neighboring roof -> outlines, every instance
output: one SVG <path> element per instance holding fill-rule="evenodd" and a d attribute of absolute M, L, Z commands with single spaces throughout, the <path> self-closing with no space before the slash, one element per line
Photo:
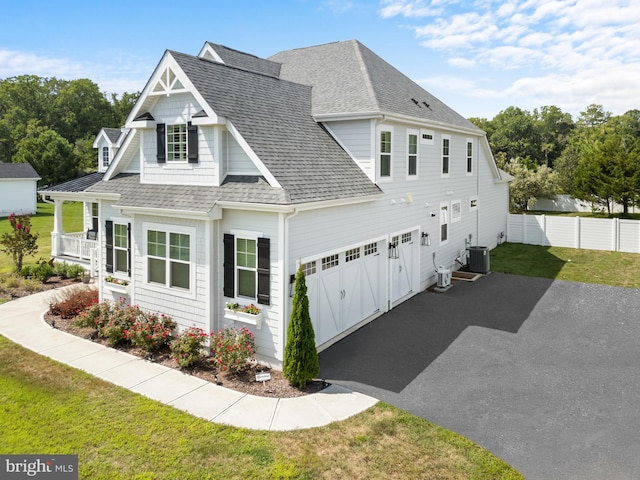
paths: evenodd
<path fill-rule="evenodd" d="M 40 192 L 63 193 L 78 193 L 83 192 L 93 185 L 102 180 L 104 173 L 102 172 L 96 172 L 65 182 L 39 190 Z"/>
<path fill-rule="evenodd" d="M 243 52 L 238 51 L 222 45 L 207 42 L 205 43 L 216 52 L 224 64 L 251 71 L 271 76 L 278 77 L 280 72 L 280 64 L 269 60 L 265 59 Z"/>
<path fill-rule="evenodd" d="M 356 40 L 351 40 L 279 52 L 268 59 L 281 63 L 280 78 L 307 85 L 313 86 L 313 114 L 367 113 L 396 114 L 416 117 L 423 120 L 447 124 L 452 126 L 481 131 L 477 126 L 467 120 Z"/>
<path fill-rule="evenodd" d="M 40 177 L 33 167 L 28 163 L 6 163 L 0 162 L 0 179 L 30 179 L 39 180 Z"/>
<path fill-rule="evenodd" d="M 120 174 L 106 182 L 97 182 L 85 191 L 93 193 L 114 193 L 122 195 L 115 205 L 121 207 L 138 207 L 199 212 L 210 212 L 218 201 L 223 201 L 249 203 L 270 204 L 276 205 L 286 203 L 285 195 L 283 189 L 271 187 L 262 177 L 253 176 L 229 176 L 221 187 L 201 186 L 141 184 L 139 174 Z"/>
<path fill-rule="evenodd" d="M 230 120 L 277 181 L 284 189 L 286 194 L 285 203 L 291 204 L 377 195 L 382 191 L 369 179 L 355 162 L 336 142 L 321 124 L 315 122 L 311 114 L 311 88 L 267 75 L 252 72 L 181 53 L 171 51 L 170 53 L 208 104 L 216 113 Z"/>

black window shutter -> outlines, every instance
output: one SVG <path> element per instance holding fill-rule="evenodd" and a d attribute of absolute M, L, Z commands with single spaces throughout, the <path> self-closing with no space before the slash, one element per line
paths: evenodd
<path fill-rule="evenodd" d="M 157 124 L 156 128 L 157 138 L 157 163 L 165 163 L 166 161 L 165 133 L 165 124 Z"/>
<path fill-rule="evenodd" d="M 257 267 L 258 285 L 258 289 L 257 300 L 259 304 L 270 305 L 270 238 L 258 238 L 258 263 Z"/>
<path fill-rule="evenodd" d="M 127 272 L 129 277 L 131 277 L 131 260 L 132 262 L 131 253 L 131 224 L 127 224 L 127 249 L 128 263 Z"/>
<path fill-rule="evenodd" d="M 230 234 L 224 234 L 223 244 L 224 248 L 223 279 L 224 284 L 223 289 L 224 296 L 233 298 L 235 296 L 234 281 L 235 257 L 235 242 L 234 235 Z"/>
<path fill-rule="evenodd" d="M 106 253 L 106 271 L 109 273 L 113 273 L 114 269 L 114 263 L 113 240 L 113 222 L 109 220 L 105 222 Z"/>
<path fill-rule="evenodd" d="M 189 121 L 187 128 L 188 135 L 187 139 L 188 151 L 188 163 L 198 163 L 198 129 L 197 125 L 193 125 Z"/>

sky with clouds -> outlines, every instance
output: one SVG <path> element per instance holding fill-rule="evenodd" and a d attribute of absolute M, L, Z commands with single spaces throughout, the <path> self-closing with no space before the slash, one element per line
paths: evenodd
<path fill-rule="evenodd" d="M 141 91 L 166 48 L 196 55 L 206 40 L 263 57 L 284 50 L 355 38 L 464 116 L 490 118 L 511 105 L 528 110 L 554 104 L 575 117 L 589 105 L 596 102 L 615 115 L 640 107 L 640 2 L 636 0 L 521 0 L 211 0 L 203 2 L 144 1 L 21 0 L 3 5 L 0 21 L 0 78 L 29 74 L 66 79 L 89 78 L 108 94 Z"/>

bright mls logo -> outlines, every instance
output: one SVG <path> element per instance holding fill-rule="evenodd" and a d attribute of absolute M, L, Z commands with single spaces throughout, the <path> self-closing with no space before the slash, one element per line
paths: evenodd
<path fill-rule="evenodd" d="M 78 455 L 0 455 L 0 476 L 3 480 L 32 479 L 63 480 L 78 480 Z"/>

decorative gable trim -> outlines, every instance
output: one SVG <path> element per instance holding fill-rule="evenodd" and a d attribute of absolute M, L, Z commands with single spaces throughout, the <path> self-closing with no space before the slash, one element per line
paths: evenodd
<path fill-rule="evenodd" d="M 178 76 L 170 66 L 165 66 L 160 74 L 155 81 L 149 95 L 165 95 L 169 96 L 172 94 L 188 92 Z"/>

